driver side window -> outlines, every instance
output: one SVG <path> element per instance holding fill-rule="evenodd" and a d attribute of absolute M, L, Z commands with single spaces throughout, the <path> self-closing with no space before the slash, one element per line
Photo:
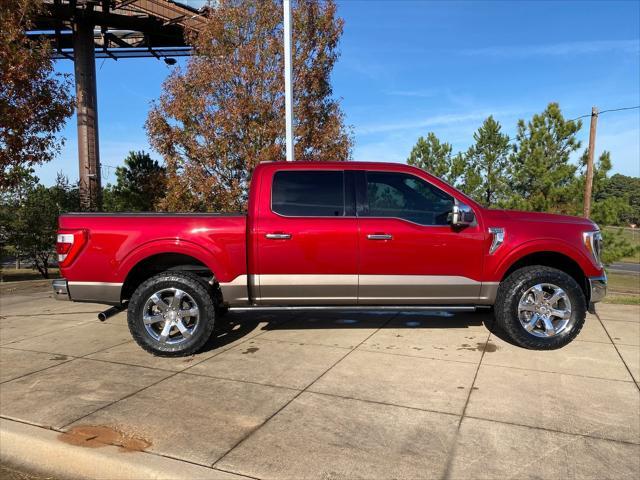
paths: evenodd
<path fill-rule="evenodd" d="M 420 178 L 409 174 L 392 172 L 366 172 L 367 186 L 368 216 L 373 217 L 399 218 L 423 225 L 448 225 L 448 214 L 453 210 L 454 198 Z"/>

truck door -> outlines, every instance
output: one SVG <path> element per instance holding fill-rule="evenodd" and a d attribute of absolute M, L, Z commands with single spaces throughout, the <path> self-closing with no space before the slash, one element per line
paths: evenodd
<path fill-rule="evenodd" d="M 477 224 L 456 230 L 448 224 L 448 216 L 454 204 L 454 198 L 426 180 L 410 173 L 385 171 L 357 172 L 358 211 L 360 226 L 360 253 L 359 304 L 473 304 L 477 302 L 481 291 L 482 250 L 486 237 Z"/>
<path fill-rule="evenodd" d="M 266 171 L 262 181 L 258 215 L 256 220 L 254 237 L 256 261 L 253 289 L 255 303 L 269 305 L 328 305 L 355 304 L 357 300 L 358 278 L 358 221 L 355 215 L 355 198 L 354 173 L 342 170 L 298 169 L 293 167 L 289 170 Z"/>

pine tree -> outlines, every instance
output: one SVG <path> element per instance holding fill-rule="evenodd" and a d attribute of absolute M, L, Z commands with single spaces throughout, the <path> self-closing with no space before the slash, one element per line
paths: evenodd
<path fill-rule="evenodd" d="M 408 164 L 422 169 L 454 186 L 458 186 L 465 169 L 465 161 L 463 156 L 459 154 L 452 156 L 452 145 L 446 142 L 441 142 L 433 132 L 429 132 L 426 139 L 423 137 L 419 137 L 415 146 L 413 147 L 407 160 Z"/>
<path fill-rule="evenodd" d="M 491 116 L 484 121 L 482 125 L 473 135 L 475 142 L 466 152 L 465 157 L 464 191 L 488 208 L 504 202 L 507 196 L 509 179 L 508 170 L 510 148 L 508 135 L 502 133 L 500 124 Z"/>
<path fill-rule="evenodd" d="M 124 162 L 124 166 L 117 167 L 116 172 L 117 181 L 115 185 L 108 185 L 103 191 L 103 208 L 107 211 L 153 211 L 166 192 L 166 170 L 157 161 L 152 159 L 149 154 L 143 151 L 130 151 Z"/>
<path fill-rule="evenodd" d="M 623 225 L 625 216 L 629 215 L 632 211 L 628 196 L 621 193 L 615 196 L 611 196 L 603 194 L 610 181 L 608 175 L 612 167 L 611 157 L 609 151 L 604 151 L 594 163 L 592 190 L 592 205 L 590 218 L 600 225 Z M 586 170 L 587 164 L 588 152 L 586 149 L 580 159 L 578 175 L 575 180 L 575 190 L 574 197 L 575 204 L 573 214 L 579 216 L 583 215 L 584 190 L 586 179 Z"/>
<path fill-rule="evenodd" d="M 572 184 L 577 167 L 569 162 L 571 153 L 580 148 L 580 143 L 576 138 L 576 134 L 581 128 L 582 122 L 565 120 L 557 103 L 550 103 L 542 113 L 534 115 L 531 121 L 519 120 L 517 130 L 516 145 L 510 159 L 509 173 L 512 179 L 513 196 L 509 201 L 510 207 L 533 211 L 545 211 L 563 213 L 569 211 L 574 200 Z"/>

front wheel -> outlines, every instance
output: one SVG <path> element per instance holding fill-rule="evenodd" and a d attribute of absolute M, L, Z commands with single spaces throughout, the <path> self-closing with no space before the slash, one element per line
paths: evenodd
<path fill-rule="evenodd" d="M 141 284 L 131 297 L 128 308 L 128 326 L 135 341 L 145 350 L 159 356 L 183 356 L 190 355 L 198 351 L 210 337 L 214 327 L 215 307 L 212 296 L 205 283 L 196 275 L 185 272 L 175 272 L 167 271 L 152 277 Z"/>
<path fill-rule="evenodd" d="M 586 313 L 586 301 L 584 293 L 573 277 L 560 270 L 543 266 L 530 266 L 515 270 L 499 287 L 495 305 L 495 318 L 499 326 L 515 344 L 525 348 L 544 350 L 561 348 L 572 341 L 579 333 L 585 321 Z"/>

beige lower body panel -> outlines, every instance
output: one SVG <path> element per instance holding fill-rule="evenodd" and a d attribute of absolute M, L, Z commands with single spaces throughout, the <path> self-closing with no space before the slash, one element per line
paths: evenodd
<path fill-rule="evenodd" d="M 494 305 L 500 283 L 501 282 L 483 282 L 481 286 L 480 295 L 477 304 L 480 305 Z"/>
<path fill-rule="evenodd" d="M 248 285 L 255 282 L 255 276 L 240 275 L 230 282 L 219 283 L 224 303 L 233 306 L 249 305 L 249 298 L 248 294 L 249 292 Z"/>
<path fill-rule="evenodd" d="M 68 292 L 70 297 L 73 301 L 84 302 L 102 303 L 107 304 L 119 304 L 121 300 L 122 283 L 96 282 L 86 282 L 68 281 Z"/>
<path fill-rule="evenodd" d="M 277 274 L 279 275 L 242 275 L 230 282 L 220 284 L 225 303 L 231 306 L 241 306 L 249 304 L 247 284 L 251 284 L 253 303 L 260 305 L 435 305 L 441 304 L 454 305 L 490 305 L 494 303 L 499 282 L 484 283 L 460 276 L 410 275 L 336 275 Z"/>
<path fill-rule="evenodd" d="M 358 303 L 376 305 L 403 304 L 407 305 L 422 304 L 473 304 L 478 300 L 481 288 L 481 283 L 465 277 L 457 276 L 417 275 L 359 275 L 359 290 Z"/>
<path fill-rule="evenodd" d="M 358 285 L 358 275 L 328 275 L 294 274 L 292 275 L 256 275 L 256 303 L 264 305 L 307 305 L 311 304 L 322 305 L 357 305 Z"/>

